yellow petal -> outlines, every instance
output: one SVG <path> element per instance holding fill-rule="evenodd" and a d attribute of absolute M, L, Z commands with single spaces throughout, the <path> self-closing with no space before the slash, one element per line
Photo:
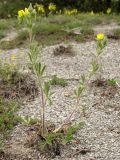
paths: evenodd
<path fill-rule="evenodd" d="M 11 55 L 11 59 L 13 62 L 16 58 L 16 55 Z"/>
<path fill-rule="evenodd" d="M 24 10 L 19 10 L 18 13 L 18 17 L 23 17 L 25 13 Z"/>
<path fill-rule="evenodd" d="M 101 34 L 97 34 L 97 40 L 103 40 L 105 38 L 104 34 L 100 33 Z"/>
<path fill-rule="evenodd" d="M 27 15 L 29 14 L 29 11 L 26 7 L 25 9 L 25 13 L 24 11 L 25 15 Z"/>

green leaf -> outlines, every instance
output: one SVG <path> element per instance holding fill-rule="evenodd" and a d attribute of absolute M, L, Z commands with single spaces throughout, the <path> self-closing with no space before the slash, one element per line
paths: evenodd
<path fill-rule="evenodd" d="M 81 78 L 82 82 L 85 82 L 85 75 L 83 75 L 85 74 L 81 75 Z"/>
<path fill-rule="evenodd" d="M 99 64 L 95 62 L 97 61 L 93 60 L 91 64 L 92 66 L 92 72 L 93 74 L 97 72 L 99 68 Z"/>
<path fill-rule="evenodd" d="M 78 89 L 74 90 L 74 93 L 77 97 L 77 90 Z"/>
<path fill-rule="evenodd" d="M 52 101 L 50 97 L 49 96 L 48 100 L 50 107 L 52 105 Z"/>
<path fill-rule="evenodd" d="M 62 137 L 62 143 L 64 144 L 68 143 L 75 138 L 72 136 L 75 134 L 77 130 L 78 130 L 84 126 L 84 123 L 82 122 L 78 123 L 80 124 L 75 124 L 71 126 L 68 128 L 66 133 L 64 134 L 66 135 L 62 135 L 61 139 Z"/>
<path fill-rule="evenodd" d="M 33 10 L 33 9 L 31 2 L 28 8 L 28 9 L 31 13 Z"/>
<path fill-rule="evenodd" d="M 85 87 L 81 85 L 81 86 L 78 87 L 74 92 L 77 97 L 80 97 L 85 88 Z"/>
<path fill-rule="evenodd" d="M 117 82 L 115 79 L 108 79 L 107 84 L 111 86 L 116 86 Z"/>
<path fill-rule="evenodd" d="M 41 74 L 42 76 L 46 68 L 45 64 L 44 66 L 41 67 Z"/>
<path fill-rule="evenodd" d="M 48 82 L 45 82 L 44 85 L 44 89 L 43 90 L 47 98 L 49 97 L 49 94 L 50 86 Z"/>
<path fill-rule="evenodd" d="M 57 77 L 57 75 L 53 75 L 51 80 L 49 81 L 50 85 L 58 85 L 63 87 L 67 86 L 68 83 L 67 82 L 65 79 Z"/>
<path fill-rule="evenodd" d="M 45 140 L 43 141 L 39 141 L 38 144 L 41 150 L 45 150 L 43 149 L 45 148 L 47 144 Z"/>
<path fill-rule="evenodd" d="M 46 66 L 44 65 L 43 67 L 42 64 L 39 62 L 37 62 L 33 65 L 35 65 L 35 70 L 38 76 L 43 76 Z"/>

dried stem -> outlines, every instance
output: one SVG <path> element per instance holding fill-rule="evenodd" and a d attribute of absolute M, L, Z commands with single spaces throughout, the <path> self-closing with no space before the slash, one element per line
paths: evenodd
<path fill-rule="evenodd" d="M 72 112 L 66 119 L 64 123 L 58 128 L 53 131 L 55 133 L 59 131 L 62 127 L 68 124 L 70 120 L 74 113 L 75 113 L 76 109 L 78 109 L 80 99 L 81 98 L 77 97 L 76 107 L 75 108 Z"/>

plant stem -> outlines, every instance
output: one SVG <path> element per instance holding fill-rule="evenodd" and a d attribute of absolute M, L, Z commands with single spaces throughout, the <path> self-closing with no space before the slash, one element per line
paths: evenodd
<path fill-rule="evenodd" d="M 41 133 L 42 131 L 42 135 L 44 138 L 45 130 L 45 102 L 43 90 L 41 81 L 41 77 L 39 77 L 39 76 L 36 72 L 35 65 L 34 67 L 35 63 L 34 65 L 35 62 L 32 62 L 33 70 L 37 78 L 39 87 L 41 94 L 41 98 L 40 96 L 42 107 L 42 117 L 41 115 L 42 119 L 41 117 L 42 125 L 42 130 Z M 33 40 L 33 28 L 32 27 L 28 29 L 30 30 L 27 32 L 29 32 L 29 36 L 30 44 L 32 44 Z"/>
<path fill-rule="evenodd" d="M 44 95 L 42 88 L 42 85 L 40 88 L 41 92 L 41 96 L 42 110 L 42 135 L 44 138 L 45 130 L 45 108 Z"/>
<path fill-rule="evenodd" d="M 69 123 L 70 120 L 74 113 L 75 113 L 76 109 L 78 109 L 79 104 L 79 100 L 80 100 L 78 96 L 77 98 L 77 102 L 75 103 L 77 103 L 75 108 L 69 116 L 70 117 L 67 117 L 64 123 L 58 128 L 53 131 L 55 133 L 59 131 L 62 127 Z"/>
<path fill-rule="evenodd" d="M 30 28 L 29 31 L 29 36 L 30 44 L 31 44 L 33 39 L 32 28 Z"/>
<path fill-rule="evenodd" d="M 41 99 L 42 108 L 41 115 L 42 128 L 41 133 L 42 131 L 42 135 L 44 138 L 45 130 L 45 105 L 46 103 L 43 90 L 42 86 L 42 82 L 40 81 L 42 81 L 42 77 L 38 77 L 40 76 L 36 73 L 35 67 L 33 65 L 34 74 L 35 72 L 38 82 L 38 84 L 41 95 L 40 99 Z"/>

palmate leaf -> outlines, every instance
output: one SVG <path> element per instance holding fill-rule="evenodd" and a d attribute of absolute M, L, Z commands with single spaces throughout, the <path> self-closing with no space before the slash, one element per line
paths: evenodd
<path fill-rule="evenodd" d="M 86 79 L 84 74 L 82 76 L 81 74 L 81 79 L 82 85 L 84 83 Z"/>
<path fill-rule="evenodd" d="M 80 96 L 84 90 L 86 88 L 84 86 L 80 85 L 74 92 L 77 97 L 81 97 Z"/>
<path fill-rule="evenodd" d="M 62 135 L 62 144 L 65 144 L 71 142 L 74 138 L 74 136 L 73 135 L 80 129 L 84 126 L 84 122 L 80 122 L 79 124 L 75 124 L 71 126 L 67 129 L 67 133 L 66 131 L 65 135 Z"/>
<path fill-rule="evenodd" d="M 65 136 L 63 136 L 62 143 L 64 145 L 68 143 L 73 140 L 73 135 L 69 134 Z"/>
<path fill-rule="evenodd" d="M 57 75 L 53 75 L 51 80 L 49 80 L 50 85 L 59 85 L 63 87 L 67 86 L 68 83 L 67 82 L 65 79 L 57 77 Z"/>
<path fill-rule="evenodd" d="M 41 75 L 43 75 L 46 68 L 45 64 L 44 66 L 41 66 Z"/>
<path fill-rule="evenodd" d="M 76 96 L 76 97 L 80 97 L 83 92 L 85 88 L 85 83 L 86 79 L 84 73 L 82 76 L 81 74 L 80 84 L 76 90 L 74 92 Z"/>
<path fill-rule="evenodd" d="M 46 141 L 39 141 L 38 144 L 41 150 L 44 150 L 47 144 Z"/>
<path fill-rule="evenodd" d="M 37 76 L 41 75 L 41 63 L 35 63 L 35 67 L 36 73 L 39 75 Z"/>
<path fill-rule="evenodd" d="M 45 65 L 41 66 L 43 65 L 39 62 L 37 62 L 33 65 L 36 67 L 34 67 L 36 72 L 38 76 L 43 76 L 46 66 Z"/>
<path fill-rule="evenodd" d="M 92 66 L 92 73 L 96 73 L 97 72 L 99 68 L 99 64 L 95 62 L 97 61 L 93 60 L 91 64 Z"/>
<path fill-rule="evenodd" d="M 107 46 L 107 39 L 105 38 L 104 40 L 100 41 L 97 42 L 97 54 L 100 55 L 105 47 Z"/>
<path fill-rule="evenodd" d="M 46 138 L 44 139 L 46 139 L 46 143 L 50 145 L 52 145 L 52 143 L 55 137 L 56 136 L 52 134 L 48 134 Z"/>
<path fill-rule="evenodd" d="M 28 54 L 29 58 L 32 63 L 32 56 L 29 52 Z"/>
<path fill-rule="evenodd" d="M 38 57 L 38 55 L 39 55 L 41 50 L 40 49 L 40 48 L 36 42 L 33 42 L 31 45 L 30 43 L 29 50 L 28 54 L 31 62 L 34 63 L 37 61 Z"/>
<path fill-rule="evenodd" d="M 49 98 L 49 94 L 50 86 L 48 82 L 45 82 L 44 85 L 44 89 L 43 90 L 47 98 L 48 96 Z"/>
<path fill-rule="evenodd" d="M 107 84 L 111 86 L 116 86 L 117 82 L 115 79 L 108 79 Z"/>
<path fill-rule="evenodd" d="M 45 82 L 44 85 L 43 91 L 49 103 L 49 105 L 52 105 L 52 102 L 51 97 L 53 93 L 51 92 L 50 91 L 50 83 L 49 82 Z"/>

